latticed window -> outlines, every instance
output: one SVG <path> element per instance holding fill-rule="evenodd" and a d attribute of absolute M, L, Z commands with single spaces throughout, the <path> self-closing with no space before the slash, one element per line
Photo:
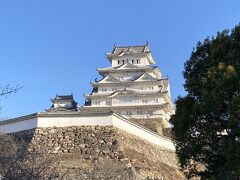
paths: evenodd
<path fill-rule="evenodd" d="M 153 114 L 153 110 L 148 110 L 148 114 L 152 115 Z"/>
<path fill-rule="evenodd" d="M 107 105 L 111 105 L 111 102 L 109 101 L 105 101 L 106 106 Z"/>
<path fill-rule="evenodd" d="M 132 115 L 132 112 L 131 111 L 127 111 L 127 115 Z"/>
<path fill-rule="evenodd" d="M 141 103 L 147 104 L 148 100 L 147 99 L 145 99 L 141 101 L 143 102 Z"/>
<path fill-rule="evenodd" d="M 100 105 L 100 101 L 96 101 L 95 105 L 96 103 L 96 105 Z"/>
<path fill-rule="evenodd" d="M 136 75 L 134 75 L 133 78 L 136 79 L 139 77 Z"/>

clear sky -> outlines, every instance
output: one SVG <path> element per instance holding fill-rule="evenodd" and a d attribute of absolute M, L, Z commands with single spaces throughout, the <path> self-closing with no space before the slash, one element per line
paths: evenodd
<path fill-rule="evenodd" d="M 57 94 L 68 94 L 73 93 L 77 102 L 82 105 L 84 101 L 83 93 L 91 93 L 90 81 L 94 81 L 96 77 L 100 78 L 95 68 L 105 67 L 110 65 L 105 56 L 105 52 L 110 52 L 115 42 L 119 45 L 141 45 L 148 41 L 155 61 L 162 71 L 164 76 L 169 75 L 171 84 L 171 91 L 174 100 L 179 95 L 185 95 L 183 85 L 184 81 L 182 74 L 184 63 L 190 56 L 192 50 L 198 41 L 202 41 L 205 37 L 214 35 L 226 28 L 232 28 L 240 22 L 240 1 L 206 0 L 197 1 L 191 0 L 126 0 L 116 1 L 104 0 L 100 1 L 96 0 L 81 1 L 77 0 L 48 0 L 34 1 L 30 0 L 14 1 L 2 0 L 0 4 L 0 86 L 8 84 L 14 86 L 18 84 L 25 86 L 17 94 L 11 95 L 8 99 L 2 98 L 0 104 L 2 108 L 0 118 L 7 118 L 19 116 L 45 110 L 51 106 L 50 99 Z"/>

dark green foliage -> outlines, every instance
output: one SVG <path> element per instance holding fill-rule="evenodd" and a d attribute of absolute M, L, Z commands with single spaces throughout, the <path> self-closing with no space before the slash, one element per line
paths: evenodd
<path fill-rule="evenodd" d="M 176 113 L 171 120 L 174 126 L 173 130 L 174 140 L 176 144 L 176 150 L 183 168 L 187 169 L 187 175 L 190 177 L 194 175 L 199 175 L 203 179 L 238 179 L 240 176 L 240 26 L 236 26 L 230 33 L 227 29 L 211 39 L 207 38 L 203 43 L 199 42 L 196 48 L 192 53 L 190 58 L 185 64 L 184 74 L 185 82 L 184 86 L 188 94 L 186 97 L 179 97 L 176 102 Z"/>

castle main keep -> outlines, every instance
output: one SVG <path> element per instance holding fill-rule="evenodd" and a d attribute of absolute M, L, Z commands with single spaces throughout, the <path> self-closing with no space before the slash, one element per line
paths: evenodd
<path fill-rule="evenodd" d="M 100 111 L 105 112 L 110 110 L 128 119 L 136 120 L 145 119 L 162 121 L 162 123 L 165 127 L 169 127 L 169 120 L 171 115 L 174 114 L 174 106 L 171 100 L 169 80 L 168 78 L 164 78 L 158 66 L 156 66 L 148 44 L 137 46 L 114 46 L 111 53 L 106 53 L 107 58 L 112 65 L 109 67 L 96 69 L 102 77 L 102 79 L 91 82 L 93 89 L 91 94 L 84 94 L 86 101 L 83 110 L 90 111 Z"/>

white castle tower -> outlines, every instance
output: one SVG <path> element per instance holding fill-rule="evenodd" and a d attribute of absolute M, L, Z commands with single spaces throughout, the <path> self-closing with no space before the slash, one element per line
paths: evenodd
<path fill-rule="evenodd" d="M 89 111 L 112 111 L 126 118 L 134 120 L 146 119 L 150 120 L 152 119 L 161 121 L 165 127 L 169 127 L 169 120 L 171 115 L 174 114 L 174 106 L 171 100 L 169 82 L 168 78 L 163 79 L 161 72 L 158 67 L 154 65 L 155 63 L 150 50 L 148 44 L 137 46 L 114 46 L 114 47 L 111 53 L 107 53 L 106 55 L 111 64 L 111 67 L 99 68 L 97 70 L 102 77 L 102 79 L 91 83 L 93 90 L 91 94 L 84 94 L 86 102 L 82 110 Z"/>

